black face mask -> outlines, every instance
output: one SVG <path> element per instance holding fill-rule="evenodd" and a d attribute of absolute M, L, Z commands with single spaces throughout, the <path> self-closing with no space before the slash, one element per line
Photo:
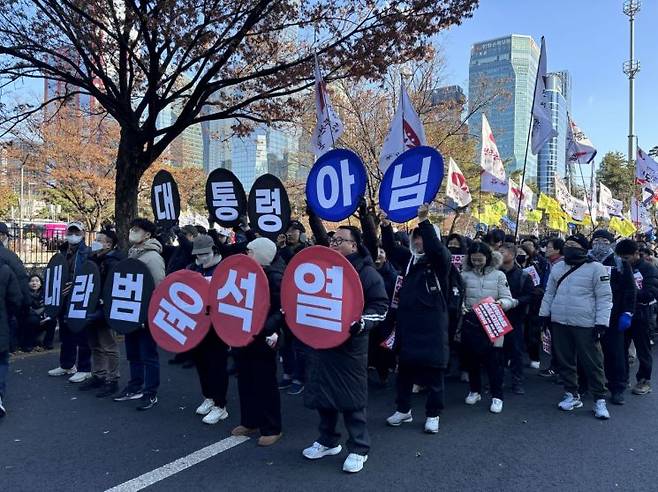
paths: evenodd
<path fill-rule="evenodd" d="M 587 251 L 581 248 L 575 247 L 564 247 L 564 259 L 565 263 L 569 265 L 573 265 L 578 264 L 584 262 L 587 257 Z"/>
<path fill-rule="evenodd" d="M 448 250 L 454 255 L 462 254 L 462 248 L 460 247 L 448 247 Z"/>

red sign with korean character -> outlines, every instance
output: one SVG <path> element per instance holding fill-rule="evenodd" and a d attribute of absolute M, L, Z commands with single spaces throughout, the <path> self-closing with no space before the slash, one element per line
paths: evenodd
<path fill-rule="evenodd" d="M 253 259 L 245 255 L 233 255 L 221 261 L 216 268 L 210 283 L 210 315 L 213 326 L 219 337 L 228 345 L 234 347 L 245 347 L 263 330 L 270 308 L 270 294 L 268 280 L 263 268 Z"/>
<path fill-rule="evenodd" d="M 152 295 L 148 310 L 149 328 L 152 335 L 158 346 L 170 352 L 178 353 L 187 351 L 197 346 L 208 333 L 210 326 L 210 319 L 207 308 L 208 288 L 208 283 L 201 274 L 188 270 L 180 270 L 169 275 L 159 284 Z"/>
<path fill-rule="evenodd" d="M 513 327 L 506 316 L 501 306 L 491 297 L 486 297 L 473 306 L 473 310 L 477 316 L 483 329 L 489 338 L 491 342 L 500 337 L 512 331 Z"/>
<path fill-rule="evenodd" d="M 343 255 L 324 246 L 315 246 L 304 249 L 293 257 L 284 274 L 282 285 L 281 302 L 288 325 L 294 334 L 304 343 L 316 349 L 333 348 L 345 342 L 350 337 L 349 328 L 355 321 L 360 321 L 364 305 L 363 290 L 358 273 Z"/>

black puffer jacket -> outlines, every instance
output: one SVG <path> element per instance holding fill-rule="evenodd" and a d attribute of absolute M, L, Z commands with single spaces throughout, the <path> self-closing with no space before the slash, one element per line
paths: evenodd
<path fill-rule="evenodd" d="M 642 276 L 641 283 L 642 288 L 637 291 L 637 302 L 635 311 L 632 322 L 637 326 L 648 327 L 655 330 L 656 318 L 655 313 L 658 307 L 654 301 L 658 300 L 658 268 L 644 260 L 640 260 L 638 263 L 632 266 L 634 274 L 638 273 Z"/>
<path fill-rule="evenodd" d="M 400 362 L 415 365 L 446 368 L 449 358 L 449 343 L 448 310 L 445 297 L 442 291 L 447 282 L 448 275 L 451 265 L 451 254 L 440 240 L 434 226 L 426 219 L 420 223 L 418 228 L 423 240 L 424 254 L 417 254 L 414 250 L 412 241 L 407 257 L 409 264 L 399 295 L 399 300 L 395 346 Z"/>
<path fill-rule="evenodd" d="M 612 253 L 601 263 L 610 270 L 610 281 L 613 298 L 613 305 L 608 326 L 616 329 L 619 317 L 622 313 L 627 312 L 633 314 L 635 310 L 635 306 L 637 291 L 632 267 L 627 261 L 623 260 Z"/>
<path fill-rule="evenodd" d="M 13 272 L 19 285 L 19 289 L 22 295 L 21 307 L 26 309 L 30 301 L 30 291 L 28 283 L 29 279 L 27 272 L 23 263 L 15 253 L 0 243 L 0 264 L 7 264 Z"/>
<path fill-rule="evenodd" d="M 363 332 L 350 338 L 344 343 L 336 348 L 320 350 L 310 349 L 307 357 L 308 379 L 304 395 L 305 404 L 308 408 L 319 409 L 331 409 L 341 411 L 353 411 L 365 408 L 367 404 L 367 378 L 368 332 L 384 319 L 387 311 L 388 301 L 383 280 L 375 268 L 370 256 L 356 253 L 347 257 L 358 273 L 362 284 L 364 295 L 364 311 L 362 316 Z"/>
<path fill-rule="evenodd" d="M 3 262 L 0 267 L 0 352 L 5 352 L 9 350 L 10 340 L 9 318 L 13 315 L 20 309 L 24 299 L 18 281 L 11 268 Z"/>

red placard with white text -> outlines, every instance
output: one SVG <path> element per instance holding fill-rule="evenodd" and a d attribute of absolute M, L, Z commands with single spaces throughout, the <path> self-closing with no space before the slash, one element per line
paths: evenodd
<path fill-rule="evenodd" d="M 477 316 L 484 331 L 492 342 L 496 339 L 512 331 L 513 327 L 506 316 L 501 306 L 491 297 L 486 297 L 473 306 L 473 310 Z"/>
<path fill-rule="evenodd" d="M 158 346 L 170 352 L 178 353 L 187 351 L 197 346 L 208 333 L 210 326 L 210 318 L 207 313 L 208 283 L 201 274 L 188 270 L 180 270 L 169 275 L 157 286 L 151 298 L 148 311 L 149 329 Z"/>
<path fill-rule="evenodd" d="M 324 246 L 315 246 L 304 249 L 293 257 L 284 274 L 281 292 L 281 302 L 287 323 L 294 335 L 304 343 L 316 349 L 333 348 L 345 342 L 350 337 L 349 328 L 355 322 L 360 320 L 364 305 L 363 290 L 358 273 L 343 255 Z"/>
<path fill-rule="evenodd" d="M 233 255 L 221 261 L 216 268 L 211 280 L 209 298 L 211 321 L 218 336 L 228 345 L 234 347 L 244 347 L 251 343 L 264 327 L 270 308 L 270 293 L 268 279 L 262 267 L 253 259 L 245 255 Z"/>

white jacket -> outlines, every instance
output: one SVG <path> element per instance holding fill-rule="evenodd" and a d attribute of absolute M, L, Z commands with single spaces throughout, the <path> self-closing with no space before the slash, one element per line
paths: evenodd
<path fill-rule="evenodd" d="M 563 280 L 556 292 L 557 283 L 572 267 L 562 261 L 555 264 L 552 268 L 542 302 L 539 315 L 543 317 L 550 316 L 552 322 L 570 326 L 592 328 L 596 325 L 608 326 L 613 303 L 610 282 L 610 275 L 606 267 L 600 263 L 596 262 L 585 263 Z"/>

